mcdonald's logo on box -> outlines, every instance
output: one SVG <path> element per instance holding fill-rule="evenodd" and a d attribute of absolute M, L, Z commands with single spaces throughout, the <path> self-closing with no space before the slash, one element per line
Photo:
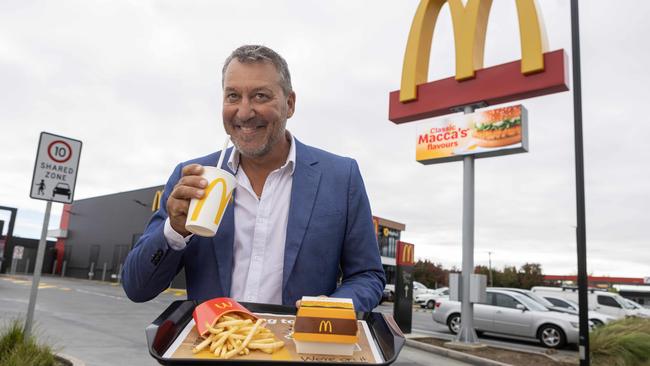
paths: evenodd
<path fill-rule="evenodd" d="M 487 26 L 492 0 L 468 0 L 464 6 L 462 0 L 421 0 L 412 23 L 404 57 L 400 90 L 391 92 L 389 99 L 389 119 L 395 123 L 403 123 L 453 113 L 455 108 L 483 102 L 489 105 L 504 103 L 568 90 L 567 61 L 563 50 L 547 52 L 546 36 L 536 2 L 532 0 L 516 0 L 522 56 L 521 60 L 487 68 L 483 68 L 484 50 Z M 434 30 L 439 13 L 445 2 L 450 6 L 455 44 L 456 76 L 428 83 L 429 59 Z"/>
<path fill-rule="evenodd" d="M 406 243 L 399 240 L 397 250 L 398 248 L 397 255 L 397 264 L 401 266 L 402 265 L 410 266 L 414 265 L 414 244 Z"/>

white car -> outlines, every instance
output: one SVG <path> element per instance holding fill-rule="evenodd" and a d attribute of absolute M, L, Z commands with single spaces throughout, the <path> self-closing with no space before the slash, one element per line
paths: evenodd
<path fill-rule="evenodd" d="M 426 294 L 431 294 L 435 292 L 435 290 L 427 288 L 426 286 L 419 282 L 415 281 L 413 281 L 413 296 L 414 298 L 419 295 Z"/>
<path fill-rule="evenodd" d="M 433 290 L 434 292 L 430 293 L 426 293 L 414 296 L 414 303 L 419 305 L 423 308 L 433 309 L 435 305 L 436 300 L 441 299 L 449 299 L 449 287 L 443 287 Z"/>
<path fill-rule="evenodd" d="M 627 304 L 624 298 L 615 293 L 608 292 L 603 290 L 589 289 L 587 294 L 588 300 L 588 309 L 594 311 L 612 316 L 617 319 L 620 319 L 629 316 L 637 316 L 637 311 Z M 542 296 L 554 296 L 578 302 L 578 293 L 577 288 L 568 288 L 535 286 L 530 290 Z"/>
<path fill-rule="evenodd" d="M 483 304 L 474 304 L 474 325 L 477 332 L 489 332 L 507 336 L 524 337 L 538 340 L 543 345 L 550 348 L 562 348 L 566 343 L 576 344 L 578 340 L 579 319 L 576 315 L 551 311 L 526 296 L 517 293 L 501 290 L 487 289 L 487 301 Z M 441 300 L 436 302 L 432 317 L 435 322 L 442 324 L 446 324 L 452 333 L 457 334 L 461 325 L 461 302 L 446 300 Z"/>
<path fill-rule="evenodd" d="M 637 311 L 637 316 L 646 318 L 650 318 L 650 309 L 646 308 L 634 301 L 629 299 L 625 298 L 625 302 L 632 308 Z"/>

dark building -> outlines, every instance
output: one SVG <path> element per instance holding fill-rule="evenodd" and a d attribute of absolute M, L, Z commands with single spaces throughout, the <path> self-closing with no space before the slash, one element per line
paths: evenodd
<path fill-rule="evenodd" d="M 122 267 L 128 253 L 142 234 L 151 216 L 159 207 L 163 186 L 157 186 L 148 188 L 79 200 L 70 205 L 64 205 L 60 230 L 62 234 L 57 243 L 58 258 L 57 263 L 57 272 L 61 271 L 65 265 L 66 276 L 97 279 L 117 280 Z M 180 273 L 174 281 L 173 287 L 184 287 L 184 274 Z"/>
<path fill-rule="evenodd" d="M 373 216 L 382 264 L 386 275 L 387 284 L 395 284 L 396 260 L 397 242 L 400 240 L 401 232 L 405 230 L 405 225 L 397 222 Z"/>
<path fill-rule="evenodd" d="M 5 273 L 15 273 L 20 274 L 29 273 L 33 273 L 35 265 L 39 241 L 39 239 L 35 239 L 12 236 L 10 240 L 12 248 L 22 247 L 23 254 L 21 259 L 11 260 L 14 258 L 10 257 L 7 261 L 2 261 L 2 268 L 6 269 Z M 42 271 L 44 273 L 51 273 L 54 260 L 56 253 L 54 241 L 46 241 L 46 246 Z M 6 237 L 0 235 L 0 244 L 4 247 Z"/>

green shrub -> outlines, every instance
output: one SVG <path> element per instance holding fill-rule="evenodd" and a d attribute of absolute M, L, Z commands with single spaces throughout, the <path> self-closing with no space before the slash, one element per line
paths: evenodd
<path fill-rule="evenodd" d="M 590 334 L 590 347 L 592 363 L 595 366 L 650 366 L 650 319 L 638 318 L 628 318 L 613 322 L 598 328 Z"/>
<path fill-rule="evenodd" d="M 14 320 L 0 330 L 0 366 L 54 366 L 58 364 L 54 357 L 54 353 L 49 346 L 37 344 L 33 337 L 25 338 L 22 326 L 22 322 L 18 320 Z"/>

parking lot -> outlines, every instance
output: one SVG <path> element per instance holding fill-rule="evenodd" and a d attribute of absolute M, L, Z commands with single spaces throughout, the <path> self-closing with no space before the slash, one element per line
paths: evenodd
<path fill-rule="evenodd" d="M 45 276 L 40 283 L 35 315 L 35 332 L 41 340 L 53 345 L 60 353 L 82 360 L 86 365 L 111 366 L 118 364 L 123 365 L 157 365 L 147 352 L 144 329 L 153 320 L 173 301 L 185 299 L 185 292 L 181 290 L 168 290 L 153 300 L 146 303 L 134 303 L 129 300 L 119 286 L 103 282 Z M 31 276 L 0 276 L 0 324 L 23 316 L 27 308 L 31 283 Z M 458 366 L 466 364 L 433 354 L 405 346 L 394 365 L 400 366 L 421 365 L 445 365 Z M 436 331 L 424 324 L 432 325 L 429 314 L 422 312 L 414 312 L 414 323 L 422 324 L 418 329 Z M 377 310 L 390 313 L 390 305 L 382 305 Z"/>

